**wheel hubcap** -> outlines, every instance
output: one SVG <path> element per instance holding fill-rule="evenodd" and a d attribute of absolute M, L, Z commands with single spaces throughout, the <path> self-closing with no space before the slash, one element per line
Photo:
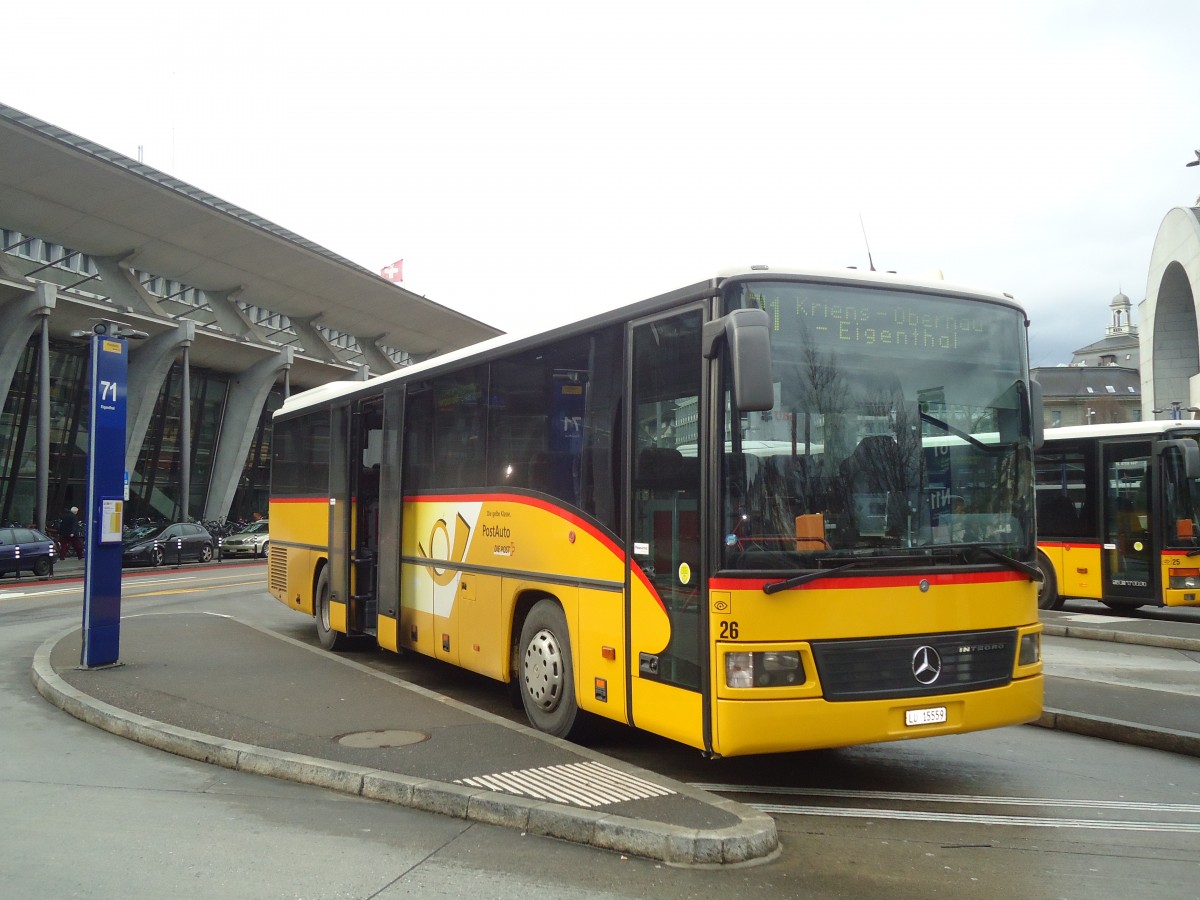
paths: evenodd
<path fill-rule="evenodd" d="M 554 711 L 561 699 L 564 679 L 563 658 L 561 649 L 554 635 L 546 630 L 541 630 L 532 639 L 526 649 L 523 667 L 524 681 L 528 695 L 536 706 L 547 712 Z"/>

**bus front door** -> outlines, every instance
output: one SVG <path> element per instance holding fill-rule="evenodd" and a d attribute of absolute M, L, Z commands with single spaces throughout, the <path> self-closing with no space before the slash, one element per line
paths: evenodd
<path fill-rule="evenodd" d="M 352 469 L 354 524 L 350 560 L 353 576 L 353 592 L 350 596 L 348 621 L 353 632 L 376 635 L 379 610 L 377 588 L 379 567 L 381 478 L 384 449 L 384 405 L 381 396 L 360 401 L 353 417 L 352 453 L 349 458 Z"/>
<path fill-rule="evenodd" d="M 1107 444 L 1103 446 L 1104 488 L 1103 601 L 1108 606 L 1134 608 L 1153 601 L 1156 596 L 1159 575 L 1154 564 L 1150 501 L 1152 486 L 1149 445 L 1141 442 Z"/>
<path fill-rule="evenodd" d="M 698 438 L 703 421 L 701 398 L 703 363 L 701 347 L 702 312 L 698 306 L 689 311 L 635 324 L 631 331 L 632 393 L 630 405 L 631 456 L 629 560 L 632 712 L 634 723 L 690 744 L 701 745 L 703 714 L 700 694 L 707 677 L 704 622 L 705 602 L 701 552 L 703 443 Z"/>

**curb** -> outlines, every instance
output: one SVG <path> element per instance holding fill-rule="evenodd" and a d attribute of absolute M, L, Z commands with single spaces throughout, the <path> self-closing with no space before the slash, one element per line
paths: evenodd
<path fill-rule="evenodd" d="M 1181 637 L 1170 635 L 1157 635 L 1134 632 L 1127 632 L 1108 630 L 1094 626 L 1053 624 L 1042 620 L 1043 635 L 1156 647 L 1168 649 L 1200 652 L 1200 639 Z"/>
<path fill-rule="evenodd" d="M 1046 707 L 1040 719 L 1030 724 L 1051 729 L 1179 754 L 1200 757 L 1200 735 L 1164 728 L 1146 725 L 1098 716 L 1089 716 Z"/>
<path fill-rule="evenodd" d="M 73 687 L 55 673 L 49 659 L 53 646 L 75 628 L 45 641 L 34 654 L 32 684 L 47 701 L 80 720 L 127 739 L 186 758 L 252 774 L 265 775 L 486 824 L 506 826 L 530 833 L 656 860 L 678 867 L 721 867 L 755 865 L 776 857 L 781 851 L 774 819 L 735 802 L 714 797 L 707 800 L 738 817 L 739 824 L 720 829 L 693 829 L 497 793 L 491 790 L 423 779 L 225 740 L 149 719 L 103 703 Z"/>

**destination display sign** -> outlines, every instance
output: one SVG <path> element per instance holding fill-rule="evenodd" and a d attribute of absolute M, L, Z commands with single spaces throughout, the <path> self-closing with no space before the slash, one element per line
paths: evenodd
<path fill-rule="evenodd" d="M 779 283 L 752 286 L 749 301 L 767 311 L 772 321 L 772 331 L 785 338 L 807 334 L 809 341 L 825 349 L 862 347 L 907 356 L 935 356 L 943 354 L 1018 352 L 1015 346 L 999 348 L 997 342 L 1009 344 L 1016 330 L 1012 328 L 1012 317 L 1021 314 L 1012 308 L 974 300 L 841 286 Z"/>

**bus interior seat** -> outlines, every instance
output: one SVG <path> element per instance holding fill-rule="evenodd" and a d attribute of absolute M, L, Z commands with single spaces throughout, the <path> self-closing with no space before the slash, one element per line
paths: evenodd
<path fill-rule="evenodd" d="M 802 552 L 817 549 L 830 549 L 830 545 L 826 539 L 825 535 L 824 514 L 819 513 L 802 514 L 795 517 L 796 550 Z"/>

